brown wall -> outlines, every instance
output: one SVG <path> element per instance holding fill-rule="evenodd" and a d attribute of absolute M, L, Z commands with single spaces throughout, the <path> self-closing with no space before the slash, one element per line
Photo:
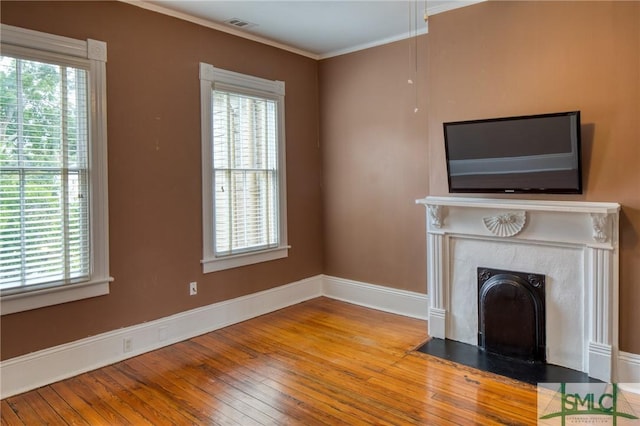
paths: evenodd
<path fill-rule="evenodd" d="M 1 358 L 5 359 L 126 326 L 137 324 L 201 306 L 263 290 L 322 273 L 322 239 L 320 176 L 321 159 L 318 147 L 318 100 L 317 61 L 118 2 L 15 2 L 1 1 L 1 16 L 4 23 L 81 39 L 91 38 L 108 42 L 107 85 L 110 236 L 110 267 L 115 280 L 110 295 L 1 317 Z M 286 82 L 286 111 L 288 230 L 291 247 L 289 258 L 222 272 L 202 275 L 200 261 L 202 255 L 200 123 L 198 64 L 201 60 L 222 68 Z M 188 283 L 195 280 L 199 283 L 197 296 L 188 296 Z"/>
<path fill-rule="evenodd" d="M 585 195 L 554 198 L 620 202 L 623 206 L 621 222 L 621 349 L 640 354 L 640 312 L 633 307 L 640 303 L 640 151 L 640 2 L 487 2 L 430 17 L 430 35 L 419 37 L 419 78 L 414 78 L 408 40 L 322 61 L 315 61 L 120 3 L 0 2 L 2 22 L 78 38 L 94 38 L 108 42 L 109 185 L 111 225 L 111 271 L 116 279 L 108 296 L 2 317 L 2 359 L 283 284 L 321 273 L 425 293 L 424 209 L 413 201 L 428 195 L 446 195 L 441 126 L 442 121 L 579 109 L 583 119 Z M 202 276 L 199 262 L 201 254 L 200 150 L 197 63 L 201 62 L 287 82 L 287 161 L 291 258 Z M 199 281 L 198 297 L 187 296 L 187 282 Z M 416 87 L 407 84 L 408 77 L 417 82 L 419 112 L 414 114 Z M 320 131 L 322 158 L 316 144 Z"/>
<path fill-rule="evenodd" d="M 418 37 L 418 76 L 415 75 L 415 38 L 322 61 L 320 65 L 320 113 L 324 192 L 325 274 L 417 292 L 426 293 L 426 261 L 424 208 L 415 204 L 415 200 L 427 195 L 428 182 L 426 76 L 426 37 Z M 418 94 L 418 112 L 414 112 Z M 407 84 L 410 78 L 415 84 Z"/>
<path fill-rule="evenodd" d="M 622 203 L 620 263 L 620 348 L 625 351 L 640 353 L 640 264 L 640 20 L 640 2 L 514 2 L 499 1 L 483 3 L 432 16 L 422 52 L 427 58 L 422 70 L 428 83 L 420 92 L 429 107 L 415 118 L 428 121 L 428 131 L 406 118 L 412 102 L 401 86 L 406 79 L 407 46 L 398 43 L 323 61 L 320 68 L 321 94 L 321 129 L 323 149 L 325 193 L 325 273 L 424 292 L 424 260 L 413 256 L 424 256 L 424 219 L 422 206 L 412 206 L 412 198 L 448 194 L 443 147 L 442 122 L 448 121 L 572 110 L 582 110 L 585 193 L 579 196 L 546 196 L 561 199 L 617 202 Z"/>

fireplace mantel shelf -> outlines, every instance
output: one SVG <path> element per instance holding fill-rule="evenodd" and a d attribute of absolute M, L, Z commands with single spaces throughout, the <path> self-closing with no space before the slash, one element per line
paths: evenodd
<path fill-rule="evenodd" d="M 416 200 L 417 204 L 475 208 L 520 210 L 531 211 L 549 211 L 579 213 L 606 214 L 610 214 L 618 212 L 620 208 L 619 203 L 605 202 L 561 201 L 553 200 L 531 200 L 509 199 L 470 198 L 464 197 L 446 197 L 430 196 L 425 198 Z"/>

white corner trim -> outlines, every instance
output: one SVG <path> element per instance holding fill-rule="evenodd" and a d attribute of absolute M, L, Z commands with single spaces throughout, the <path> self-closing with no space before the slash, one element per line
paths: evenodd
<path fill-rule="evenodd" d="M 366 283 L 325 275 L 323 278 L 323 295 L 327 297 L 383 311 L 425 320 L 428 319 L 429 309 L 428 296 L 424 294 Z"/>
<path fill-rule="evenodd" d="M 10 359 L 0 362 L 0 399 L 24 392 L 166 346 L 233 324 L 302 302 L 322 295 L 322 276 L 318 275 L 289 284 L 260 292 L 198 308 L 156 320 L 116 330 Z M 131 339 L 132 351 L 124 352 L 124 339 Z"/>
<path fill-rule="evenodd" d="M 101 62 L 107 62 L 107 46 L 106 42 L 91 39 L 87 39 L 87 58 L 93 60 Z"/>
<path fill-rule="evenodd" d="M 617 378 L 621 388 L 627 391 L 640 394 L 640 354 L 629 353 L 620 351 L 618 354 L 617 373 Z"/>

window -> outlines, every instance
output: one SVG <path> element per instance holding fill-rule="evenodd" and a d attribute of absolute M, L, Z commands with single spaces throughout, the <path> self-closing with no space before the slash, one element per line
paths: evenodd
<path fill-rule="evenodd" d="M 284 126 L 284 83 L 262 79 L 216 68 L 201 62 L 200 69 L 202 125 L 203 185 L 203 269 L 205 273 L 286 257 L 288 253 L 286 228 Z"/>
<path fill-rule="evenodd" d="M 0 63 L 0 288 L 3 314 L 16 312 L 108 293 L 108 272 L 105 78 L 106 44 L 93 40 L 83 41 L 2 25 L 2 39 Z"/>

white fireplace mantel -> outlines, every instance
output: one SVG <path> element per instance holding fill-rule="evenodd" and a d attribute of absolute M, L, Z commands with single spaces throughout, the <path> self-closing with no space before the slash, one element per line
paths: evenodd
<path fill-rule="evenodd" d="M 591 377 L 611 382 L 616 378 L 614 360 L 617 354 L 618 336 L 618 245 L 619 203 L 448 197 L 429 197 L 415 201 L 427 207 L 427 257 L 429 302 L 429 334 L 434 337 L 451 339 L 475 345 L 477 332 L 477 292 L 476 271 L 479 266 L 543 274 L 547 277 L 546 306 L 547 362 L 588 373 Z"/>

